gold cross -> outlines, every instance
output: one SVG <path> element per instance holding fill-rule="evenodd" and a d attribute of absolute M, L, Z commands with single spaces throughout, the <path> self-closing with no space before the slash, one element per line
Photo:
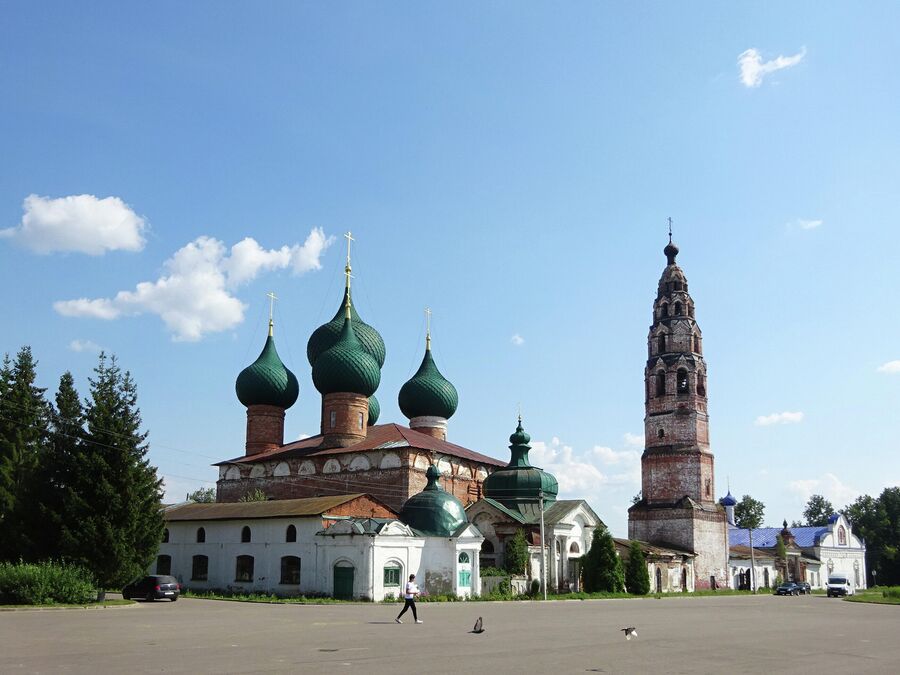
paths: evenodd
<path fill-rule="evenodd" d="M 277 297 L 274 293 L 270 291 L 267 296 L 270 300 L 270 306 L 269 329 L 269 336 L 273 336 L 273 329 L 274 323 L 273 319 L 274 311 L 274 303 Z"/>
<path fill-rule="evenodd" d="M 346 288 L 350 289 L 350 281 L 352 277 L 351 270 L 351 243 L 356 240 L 352 237 L 352 233 L 349 231 L 343 235 L 347 240 L 347 256 L 345 269 L 346 281 Z"/>
<path fill-rule="evenodd" d="M 424 311 L 426 316 L 426 349 L 430 349 L 430 343 L 431 339 L 430 332 L 430 321 L 432 312 L 427 306 Z"/>

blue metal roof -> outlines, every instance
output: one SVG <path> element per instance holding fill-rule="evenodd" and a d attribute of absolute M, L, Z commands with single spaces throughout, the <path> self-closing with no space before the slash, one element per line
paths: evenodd
<path fill-rule="evenodd" d="M 729 491 L 726 496 L 719 500 L 722 506 L 734 506 L 737 504 L 737 500 L 732 496 L 729 489 Z"/>
<path fill-rule="evenodd" d="M 789 529 L 794 536 L 796 545 L 803 548 L 816 546 L 823 535 L 830 531 L 830 527 L 825 526 L 821 527 L 794 527 Z M 782 528 L 774 527 L 753 529 L 753 548 L 775 547 L 777 535 L 781 533 Z M 748 547 L 750 543 L 750 530 L 741 528 L 729 527 L 729 546 L 739 545 Z"/>

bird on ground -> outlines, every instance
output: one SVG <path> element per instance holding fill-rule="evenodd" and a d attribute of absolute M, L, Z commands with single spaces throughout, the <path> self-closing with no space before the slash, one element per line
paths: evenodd
<path fill-rule="evenodd" d="M 630 627 L 622 628 L 621 631 L 624 632 L 626 640 L 630 640 L 633 637 L 637 638 L 637 632 L 634 626 Z"/>
<path fill-rule="evenodd" d="M 485 630 L 483 627 L 483 622 L 482 617 L 478 617 L 477 621 L 476 621 L 473 629 L 471 633 L 479 634 L 485 632 Z"/>

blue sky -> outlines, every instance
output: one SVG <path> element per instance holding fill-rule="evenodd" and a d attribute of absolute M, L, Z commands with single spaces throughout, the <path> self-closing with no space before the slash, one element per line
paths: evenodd
<path fill-rule="evenodd" d="M 532 458 L 557 474 L 566 497 L 586 497 L 617 534 L 626 534 L 626 509 L 639 484 L 646 335 L 657 281 L 664 265 L 665 219 L 671 215 L 704 337 L 718 493 L 751 494 L 765 502 L 768 524 L 798 518 L 809 492 L 822 492 L 837 505 L 900 482 L 896 427 L 900 380 L 896 287 L 900 117 L 894 48 L 900 11 L 893 3 L 721 3 L 343 3 L 7 3 L 0 12 L 0 309 L 3 352 L 31 344 L 40 362 L 41 383 L 54 390 L 61 372 L 71 369 L 84 393 L 98 346 L 115 353 L 136 378 L 152 452 L 172 499 L 216 479 L 209 463 L 242 453 L 245 420 L 232 386 L 238 371 L 253 360 L 264 342 L 268 291 L 275 290 L 278 351 L 302 382 L 300 400 L 287 414 L 286 437 L 317 433 L 319 404 L 305 359 L 305 340 L 338 306 L 342 281 L 343 232 L 353 230 L 357 309 L 385 338 L 388 354 L 378 394 L 384 420 L 403 422 L 395 395 L 422 357 L 425 306 L 432 307 L 436 362 L 460 392 L 460 408 L 450 422 L 450 440 L 503 459 L 519 403 L 536 447 Z"/>

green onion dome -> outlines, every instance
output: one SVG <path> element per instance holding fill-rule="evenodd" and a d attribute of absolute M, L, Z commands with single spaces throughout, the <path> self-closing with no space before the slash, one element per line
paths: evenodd
<path fill-rule="evenodd" d="M 516 430 L 510 437 L 511 458 L 507 466 L 490 474 L 484 482 L 484 495 L 509 506 L 523 502 L 538 502 L 539 494 L 543 493 L 545 502 L 555 501 L 558 493 L 558 482 L 553 475 L 531 465 L 528 456 L 530 436 L 523 429 L 520 418 Z"/>
<path fill-rule="evenodd" d="M 273 336 L 270 332 L 262 351 L 254 363 L 241 371 L 237 378 L 235 386 L 237 396 L 241 403 L 248 407 L 254 405 L 270 405 L 285 409 L 290 408 L 297 400 L 299 393 L 299 384 L 294 374 L 284 366 L 276 350 Z"/>
<path fill-rule="evenodd" d="M 345 289 L 344 297 L 338 310 L 331 321 L 320 326 L 312 333 L 307 345 L 307 355 L 310 365 L 314 366 L 317 358 L 335 344 L 339 339 L 344 322 L 345 307 L 350 300 L 350 289 Z M 379 368 L 383 366 L 386 354 L 384 342 L 379 333 L 373 328 L 361 320 L 351 301 L 351 318 L 356 336 L 363 347 L 377 362 Z"/>
<path fill-rule="evenodd" d="M 368 426 L 375 425 L 380 415 L 380 404 L 377 398 L 373 395 L 368 398 Z"/>
<path fill-rule="evenodd" d="M 332 346 L 317 357 L 312 370 L 313 382 L 317 390 L 323 395 L 331 393 L 354 393 L 369 397 L 375 392 L 380 382 L 380 368 L 376 359 L 367 352 L 356 335 L 351 319 L 345 318 L 339 338 Z"/>
<path fill-rule="evenodd" d="M 443 377 L 434 362 L 430 347 L 426 347 L 424 358 L 418 370 L 413 377 L 402 386 L 399 393 L 398 400 L 401 411 L 409 419 L 425 416 L 433 416 L 448 419 L 455 413 L 458 405 L 458 394 L 454 385 Z"/>
<path fill-rule="evenodd" d="M 442 473 L 432 464 L 426 472 L 427 484 L 423 491 L 409 498 L 400 509 L 399 518 L 402 522 L 425 535 L 433 536 L 450 537 L 459 527 L 467 522 L 464 508 L 459 499 L 444 490 L 437 482 Z"/>

